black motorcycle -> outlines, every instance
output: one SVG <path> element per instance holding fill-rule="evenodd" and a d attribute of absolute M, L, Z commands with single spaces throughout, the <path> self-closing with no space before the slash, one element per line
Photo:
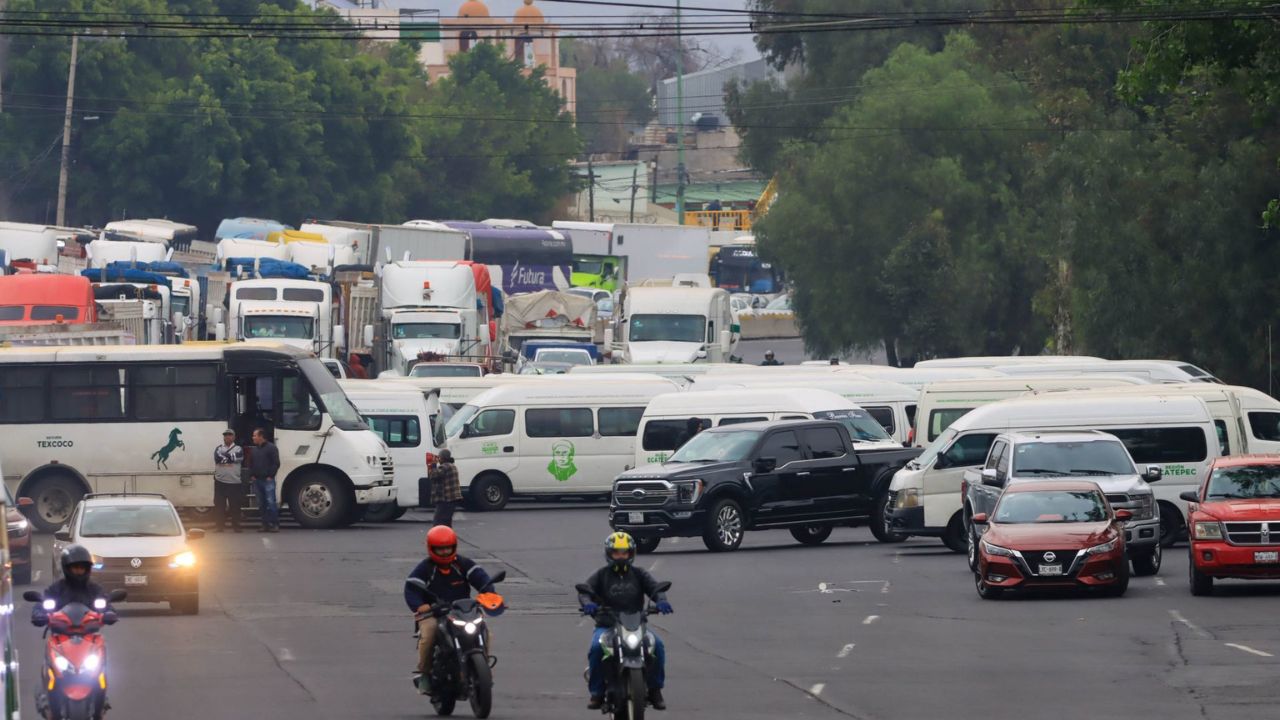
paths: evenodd
<path fill-rule="evenodd" d="M 656 606 L 650 605 L 643 612 L 631 613 L 617 612 L 601 607 L 596 618 L 606 623 L 608 630 L 601 639 L 605 649 L 603 665 L 607 685 L 601 712 L 612 715 L 615 720 L 643 720 L 648 701 L 648 678 L 655 660 L 652 653 L 653 635 L 647 630 L 647 616 L 657 612 Z M 587 584 L 579 584 L 574 587 L 580 594 L 590 597 L 593 602 L 600 602 Z M 671 582 L 661 582 L 657 589 L 660 594 L 670 590 Z"/>
<path fill-rule="evenodd" d="M 452 715 L 458 700 L 468 700 L 476 718 L 488 718 L 492 708 L 492 669 L 498 660 L 491 653 L 487 653 L 487 635 L 485 627 L 485 615 L 493 613 L 504 605 L 502 598 L 492 593 L 486 593 L 475 599 L 468 598 L 432 606 L 431 613 L 438 621 L 438 636 L 433 648 L 431 671 L 428 681 L 431 689 L 431 704 L 439 716 Z M 495 584 L 504 580 L 506 573 L 502 570 L 490 580 Z"/>

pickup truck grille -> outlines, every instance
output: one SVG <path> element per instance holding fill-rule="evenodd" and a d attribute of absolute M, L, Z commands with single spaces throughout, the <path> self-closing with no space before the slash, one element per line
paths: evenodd
<path fill-rule="evenodd" d="M 1228 543 L 1238 545 L 1275 545 L 1280 544 L 1280 522 L 1224 522 Z"/>
<path fill-rule="evenodd" d="M 1114 510 L 1125 509 L 1132 511 L 1134 520 L 1148 520 L 1154 517 L 1155 504 L 1153 495 L 1147 494 L 1132 495 L 1120 494 L 1107 494 L 1107 499 Z"/>
<path fill-rule="evenodd" d="M 660 508 L 675 497 L 675 489 L 663 481 L 632 481 L 615 483 L 613 495 L 614 504 L 619 507 L 632 508 Z"/>
<path fill-rule="evenodd" d="M 384 485 L 389 485 L 394 483 L 394 466 L 392 458 L 389 456 L 383 456 L 381 459 L 381 465 Z"/>

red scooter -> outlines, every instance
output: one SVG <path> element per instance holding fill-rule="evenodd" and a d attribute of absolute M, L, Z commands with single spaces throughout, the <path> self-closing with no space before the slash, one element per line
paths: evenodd
<path fill-rule="evenodd" d="M 53 601 L 47 600 L 38 591 L 26 591 L 23 596 L 25 600 L 43 605 L 48 614 L 41 695 L 37 699 L 37 709 L 46 720 L 102 720 L 108 707 L 106 695 L 107 681 L 105 670 L 105 645 L 101 630 L 105 622 L 108 602 L 119 602 L 126 598 L 125 590 L 115 590 L 105 599 L 97 599 L 92 607 L 79 603 L 71 603 L 59 608 L 53 607 Z"/>

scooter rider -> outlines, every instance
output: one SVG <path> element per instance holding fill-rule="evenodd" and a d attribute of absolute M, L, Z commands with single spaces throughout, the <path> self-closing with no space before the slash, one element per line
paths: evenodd
<path fill-rule="evenodd" d="M 471 588 L 482 593 L 494 593 L 494 586 L 485 570 L 470 559 L 457 554 L 457 535 L 449 526 L 437 525 L 429 531 L 426 538 L 428 557 L 417 565 L 406 580 L 404 591 L 405 602 L 415 615 L 419 637 L 418 648 L 418 664 L 414 677 L 414 684 L 422 694 L 430 694 L 430 676 L 433 648 L 437 637 L 439 621 L 431 615 L 431 606 L 436 603 L 450 604 L 455 601 L 470 597 Z M 425 589 L 408 580 L 417 579 L 425 583 Z M 491 638 L 486 636 L 486 648 Z"/>
<path fill-rule="evenodd" d="M 614 532 L 606 538 L 605 556 L 608 564 L 591 575 L 586 582 L 595 598 L 600 599 L 605 609 L 629 613 L 643 611 L 647 600 L 652 598 L 661 614 L 671 614 L 673 610 L 665 595 L 657 590 L 658 584 L 649 572 L 634 565 L 636 544 L 632 536 L 624 532 Z M 610 628 L 602 618 L 598 618 L 588 653 L 588 681 L 590 696 L 589 709 L 600 709 L 603 703 L 605 688 L 602 666 L 604 651 L 600 641 Z M 654 633 L 653 666 L 649 679 L 649 702 L 655 709 L 665 710 L 665 702 L 662 694 L 665 678 L 665 648 L 661 639 Z M 602 608 L 591 595 L 581 594 L 579 599 L 583 612 L 594 617 Z"/>
<path fill-rule="evenodd" d="M 105 602 L 108 595 L 103 588 L 91 580 L 93 558 L 88 549 L 80 545 L 70 545 L 63 549 L 60 558 L 63 578 L 53 583 L 43 591 L 44 604 L 34 606 L 32 612 L 32 623 L 37 626 L 44 626 L 48 624 L 49 614 L 69 604 L 79 603 L 103 612 L 103 622 L 109 625 L 114 624 L 118 619 L 116 612 Z M 105 606 L 97 609 L 94 603 L 98 600 L 103 600 Z"/>

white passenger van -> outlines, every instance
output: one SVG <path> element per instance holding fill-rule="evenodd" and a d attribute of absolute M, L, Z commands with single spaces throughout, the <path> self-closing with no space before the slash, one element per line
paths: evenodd
<path fill-rule="evenodd" d="M 688 390 L 692 392 L 703 392 L 711 390 L 746 389 L 773 389 L 781 387 L 790 387 L 820 389 L 838 394 L 863 409 L 874 418 L 895 441 L 907 445 L 912 429 L 919 393 L 911 387 L 891 382 L 861 379 L 852 374 L 839 374 L 817 375 L 810 373 L 788 373 L 790 374 L 734 375 L 704 376 L 696 379 Z"/>
<path fill-rule="evenodd" d="M 921 448 L 936 439 L 957 419 L 979 406 L 1032 393 L 1065 390 L 1084 390 L 1096 388 L 1127 387 L 1150 384 L 1149 380 L 1127 375 L 1101 375 L 1031 376 L 1012 378 L 1006 376 L 989 378 L 945 381 L 926 385 L 920 395 L 913 443 Z"/>
<path fill-rule="evenodd" d="M 739 364 L 721 363 L 629 363 L 625 364 L 600 364 L 589 366 L 582 365 L 570 367 L 566 374 L 593 377 L 632 373 L 641 373 L 657 375 L 670 379 L 684 386 L 688 386 L 697 377 L 716 372 L 725 367 L 739 368 L 744 366 Z"/>
<path fill-rule="evenodd" d="M 890 486 L 891 503 L 884 517 L 889 531 L 903 535 L 940 537 L 953 552 L 966 551 L 961 485 L 964 471 L 983 465 L 995 436 L 1003 432 L 1026 430 L 1099 430 L 1116 436 L 1125 444 L 1137 465 L 1161 465 L 1164 478 L 1153 487 L 1162 511 L 1177 507 L 1177 514 L 1162 515 L 1161 534 L 1166 545 L 1176 540 L 1185 512 L 1178 496 L 1182 491 L 1198 488 L 1219 451 L 1211 415 L 1204 401 L 1196 397 L 1103 396 L 1079 398 L 1065 397 L 1027 396 L 984 405 L 956 420 L 914 460 L 896 474 Z"/>
<path fill-rule="evenodd" d="M 845 365 L 841 366 L 831 366 L 833 370 L 859 375 L 865 378 L 898 383 L 919 390 L 931 383 L 961 379 L 1001 377 L 1000 373 L 988 369 L 964 367 L 918 368 L 901 368 L 873 365 Z"/>
<path fill-rule="evenodd" d="M 1221 380 L 1204 370 L 1188 363 L 1170 360 L 1117 360 L 1119 361 L 1041 364 L 1031 363 L 1014 364 L 992 367 L 994 371 L 1011 376 L 1091 374 L 1122 374 L 1135 376 L 1159 383 L 1175 383 L 1196 382 L 1221 384 Z"/>
<path fill-rule="evenodd" d="M 1104 358 L 1091 356 L 1027 355 L 1015 356 L 972 356 L 952 358 L 939 358 L 920 361 L 915 363 L 914 368 L 940 368 L 947 367 L 951 368 L 964 367 L 988 369 L 999 366 L 1017 364 L 1058 364 L 1063 363 L 1078 364 L 1086 362 L 1107 362 Z"/>
<path fill-rule="evenodd" d="M 695 418 L 705 421 L 710 427 L 752 422 L 797 419 L 829 419 L 842 421 L 848 428 L 851 439 L 861 448 L 900 447 L 864 409 L 835 393 L 825 390 L 792 386 L 763 389 L 741 389 L 678 393 L 659 396 L 650 402 L 641 419 L 635 451 L 635 466 L 665 462 L 676 449 L 689 439 L 689 421 Z"/>
<path fill-rule="evenodd" d="M 429 467 L 437 462 L 438 452 L 433 432 L 439 411 L 438 390 L 426 390 L 407 384 L 380 380 L 350 379 L 337 382 L 373 431 L 382 438 L 394 463 L 396 496 L 395 501 L 365 508 L 364 519 L 371 522 L 388 522 L 400 518 L 408 509 L 419 505 L 419 479 L 427 477 Z"/>
<path fill-rule="evenodd" d="M 563 376 L 540 376 L 536 381 L 499 386 L 478 395 L 456 412 L 445 426 L 446 442 L 458 467 L 461 484 L 472 508 L 479 510 L 499 510 L 515 495 L 551 497 L 582 497 L 608 494 L 617 475 L 633 465 L 638 425 L 648 403 L 653 397 L 678 390 L 676 383 L 659 377 L 624 376 L 595 380 Z"/>
<path fill-rule="evenodd" d="M 311 353 L 283 345 L 197 343 L 162 346 L 35 347 L 0 350 L 0 453 L 5 457 L 5 482 L 15 496 L 29 496 L 36 502 L 30 519 L 46 533 L 64 525 L 82 495 L 91 492 L 161 493 L 181 509 L 213 506 L 213 452 L 226 428 L 234 429 L 238 443 L 249 447 L 253 429 L 264 426 L 273 436 L 281 457 L 276 490 L 299 524 L 314 529 L 346 525 L 357 515 L 355 506 L 395 500 L 394 469 L 386 447 L 365 423 L 326 368 Z"/>

